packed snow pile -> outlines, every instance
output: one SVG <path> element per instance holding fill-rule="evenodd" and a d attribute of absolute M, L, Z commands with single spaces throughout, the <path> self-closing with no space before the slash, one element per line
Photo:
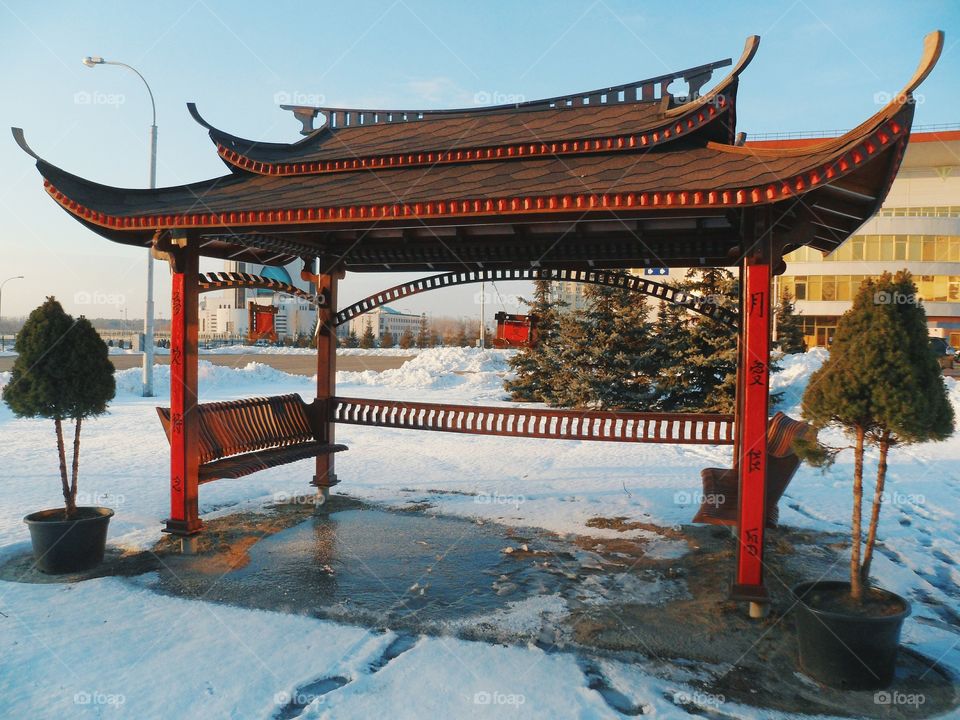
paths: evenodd
<path fill-rule="evenodd" d="M 803 394 L 810 376 L 824 363 L 830 354 L 826 348 L 814 348 L 804 353 L 785 355 L 777 362 L 781 370 L 771 375 L 771 393 L 781 393 L 781 398 L 776 408 L 796 418 L 801 417 L 800 408 Z"/>
<path fill-rule="evenodd" d="M 238 396 L 278 394 L 272 388 L 276 386 L 285 386 L 283 392 L 291 392 L 288 388 L 299 385 L 308 393 L 315 389 L 315 381 L 308 377 L 289 374 L 262 363 L 251 362 L 242 368 L 233 368 L 215 364 L 201 359 L 198 366 L 198 384 L 201 395 L 230 393 Z M 140 396 L 142 392 L 142 370 L 138 367 L 116 372 L 117 396 L 130 395 Z M 170 365 L 154 365 L 154 383 L 156 396 L 161 397 L 169 395 L 170 381 Z"/>
<path fill-rule="evenodd" d="M 230 345 L 218 347 L 200 349 L 200 354 L 242 355 L 249 354 L 278 355 L 303 355 L 312 356 L 316 355 L 317 350 L 307 347 L 289 347 L 238 345 Z M 337 354 L 343 356 L 406 356 L 415 354 L 420 351 L 415 348 L 408 349 L 392 348 L 337 348 Z"/>
<path fill-rule="evenodd" d="M 416 389 L 433 389 L 450 388 L 468 382 L 464 375 L 473 375 L 468 381 L 474 384 L 495 385 L 502 386 L 503 380 L 510 371 L 508 360 L 513 351 L 455 347 L 444 347 L 425 350 L 399 368 L 379 372 L 369 371 L 343 371 L 337 373 L 337 383 Z"/>

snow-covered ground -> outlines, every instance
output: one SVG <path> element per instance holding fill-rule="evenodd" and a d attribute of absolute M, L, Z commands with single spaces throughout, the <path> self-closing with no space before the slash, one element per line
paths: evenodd
<path fill-rule="evenodd" d="M 267 718 L 315 677 L 342 676 L 345 684 L 307 707 L 303 717 L 378 717 L 389 707 L 391 717 L 619 717 L 588 684 L 574 658 L 529 647 L 500 647 L 445 638 L 424 638 L 387 665 L 377 661 L 396 638 L 326 621 L 159 596 L 129 581 L 107 578 L 70 585 L 0 584 L 0 717 L 158 717 L 165 716 Z M 730 448 L 534 440 L 340 426 L 336 439 L 351 448 L 337 457 L 338 490 L 374 502 L 397 506 L 427 498 L 436 512 L 570 533 L 623 535 L 586 526 L 590 517 L 618 517 L 670 527 L 691 520 L 702 467 L 730 463 Z M 881 536 L 884 546 L 873 567 L 880 585 L 913 598 L 930 598 L 960 612 L 960 438 L 893 451 Z M 84 424 L 80 480 L 80 502 L 114 507 L 110 543 L 129 548 L 146 548 L 157 541 L 168 506 L 166 471 L 167 444 L 150 400 L 139 397 L 139 369 L 118 372 L 118 394 L 106 416 Z M 506 352 L 444 347 L 423 352 L 396 370 L 337 373 L 338 395 L 506 405 L 501 383 L 508 370 Z M 29 547 L 23 514 L 58 504 L 59 488 L 53 429 L 48 420 L 18 420 L 0 404 L 0 562 Z M 802 466 L 780 504 L 783 524 L 845 533 L 849 516 L 851 459 L 844 456 L 828 473 Z M 277 498 L 307 492 L 312 469 L 308 461 L 253 474 L 244 480 L 210 483 L 200 491 L 201 511 L 206 517 L 259 507 Z M 202 401 L 294 392 L 310 397 L 315 381 L 254 363 L 237 370 L 201 361 L 200 390 Z M 603 662 L 606 677 L 620 679 L 618 689 L 659 717 L 688 717 L 664 697 L 691 689 L 646 675 L 641 667 Z M 903 640 L 960 672 L 960 639 L 924 603 L 916 602 Z M 781 408 L 797 418 L 804 384 L 826 355 L 817 350 L 784 359 L 773 389 L 784 392 Z M 156 366 L 155 383 L 160 399 L 169 392 L 169 367 Z M 729 717 L 771 717 L 767 712 L 723 705 Z M 946 380 L 960 416 L 960 386 Z M 0 373 L 0 387 L 11 374 Z"/>

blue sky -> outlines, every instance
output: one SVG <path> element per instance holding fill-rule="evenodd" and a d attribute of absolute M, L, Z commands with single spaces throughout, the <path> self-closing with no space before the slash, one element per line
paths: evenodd
<path fill-rule="evenodd" d="M 470 106 L 478 94 L 532 99 L 626 82 L 729 57 L 737 58 L 749 33 L 762 36 L 760 51 L 741 81 L 738 126 L 749 133 L 842 129 L 854 126 L 877 110 L 875 95 L 897 91 L 913 73 L 925 33 L 937 28 L 947 31 L 941 63 L 920 90 L 916 124 L 960 123 L 960 2 L 823 2 L 819 1 L 666 3 L 605 1 L 421 2 L 414 0 L 292 3 L 195 1 L 40 3 L 0 1 L 0 60 L 3 68 L 0 125 L 23 127 L 33 148 L 51 162 L 80 175 L 112 185 L 135 187 L 147 185 L 149 102 L 139 79 L 117 67 L 84 68 L 80 58 L 91 53 L 135 65 L 151 83 L 158 105 L 160 186 L 211 178 L 226 172 L 204 131 L 190 119 L 184 104 L 193 100 L 211 123 L 243 137 L 276 141 L 298 140 L 298 123 L 275 105 L 286 97 L 333 105 L 415 108 Z M 3 316 L 19 316 L 55 293 L 69 311 L 94 316 L 143 317 L 145 253 L 106 242 L 71 219 L 46 196 L 31 161 L 6 134 L 0 137 L 0 279 L 22 273 L 28 280 L 8 283 L 3 299 Z M 476 314 L 475 288 L 465 287 L 412 298 L 406 307 L 443 314 Z M 399 281 L 404 275 L 347 276 L 340 299 L 346 303 Z M 158 314 L 169 318 L 169 281 L 166 266 L 157 265 Z M 77 294 L 101 300 L 95 307 L 74 304 Z M 499 290 L 506 295 L 523 289 L 506 285 Z"/>

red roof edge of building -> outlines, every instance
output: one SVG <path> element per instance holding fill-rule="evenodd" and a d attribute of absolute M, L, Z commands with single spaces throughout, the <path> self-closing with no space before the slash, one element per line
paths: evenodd
<path fill-rule="evenodd" d="M 824 141 L 823 137 L 760 140 L 751 141 L 748 136 L 745 146 L 763 147 L 772 149 L 797 148 L 809 146 Z M 910 135 L 910 142 L 918 143 L 927 142 L 944 142 L 960 140 L 960 130 L 951 130 L 949 131 L 915 132 Z"/>

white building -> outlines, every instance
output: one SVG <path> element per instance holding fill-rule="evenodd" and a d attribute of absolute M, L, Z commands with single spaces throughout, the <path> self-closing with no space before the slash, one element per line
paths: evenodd
<path fill-rule="evenodd" d="M 352 331 L 358 338 L 362 337 L 369 324 L 379 344 L 388 329 L 396 343 L 404 331 L 409 330 L 415 337 L 418 333 L 422 319 L 421 315 L 400 312 L 388 306 L 384 305 L 356 317 L 338 328 L 338 336 L 345 339 Z"/>
<path fill-rule="evenodd" d="M 851 299 L 864 279 L 903 269 L 911 271 L 924 305 L 931 334 L 943 337 L 955 348 L 960 347 L 960 130 L 913 132 L 899 171 L 881 210 L 838 249 L 826 256 L 811 248 L 803 248 L 785 256 L 787 271 L 777 281 L 781 290 L 789 290 L 796 300 L 796 311 L 802 316 L 808 346 L 825 345 L 831 341 L 839 316 L 851 306 Z"/>
<path fill-rule="evenodd" d="M 279 309 L 275 317 L 275 330 L 279 340 L 292 339 L 299 334 L 311 335 L 314 331 L 316 322 L 316 310 L 311 304 L 300 298 L 283 295 L 268 290 L 246 289 L 233 289 L 200 295 L 200 338 L 207 339 L 245 338 L 248 330 L 248 303 L 253 302 L 259 305 L 273 305 Z M 307 292 L 313 292 L 312 284 L 300 279 L 300 260 L 285 267 L 265 266 L 258 267 L 242 262 L 226 261 L 224 271 L 229 272 L 243 272 L 267 277 L 293 285 Z"/>

